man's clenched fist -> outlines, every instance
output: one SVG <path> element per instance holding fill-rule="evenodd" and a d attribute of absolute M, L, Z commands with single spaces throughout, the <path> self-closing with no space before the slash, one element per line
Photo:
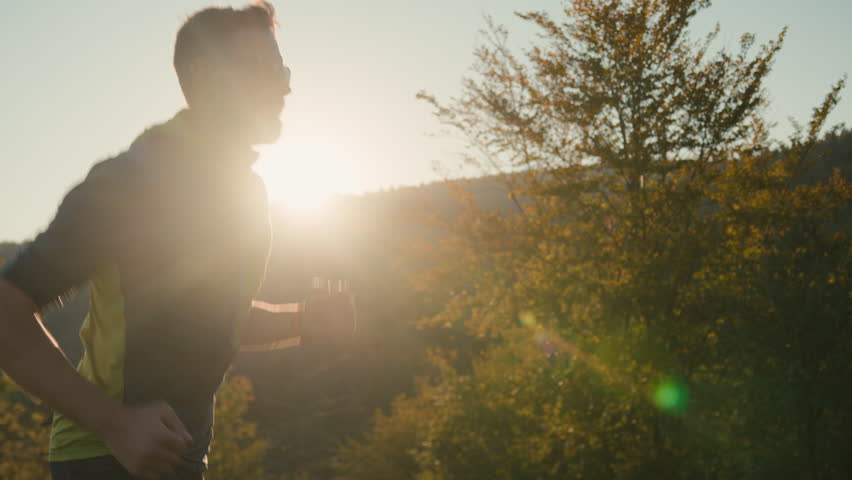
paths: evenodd
<path fill-rule="evenodd" d="M 302 338 L 304 343 L 319 343 L 345 341 L 354 335 L 357 323 L 357 310 L 354 296 L 348 292 L 314 296 L 306 300 L 304 307 L 304 318 L 302 324 Z"/>
<path fill-rule="evenodd" d="M 108 446 L 117 460 L 133 475 L 144 480 L 158 480 L 166 475 L 173 474 L 175 467 L 184 461 L 182 456 L 192 444 L 192 438 L 171 407 L 165 403 L 156 403 L 151 405 L 133 406 L 125 406 L 122 410 L 105 439 Z"/>

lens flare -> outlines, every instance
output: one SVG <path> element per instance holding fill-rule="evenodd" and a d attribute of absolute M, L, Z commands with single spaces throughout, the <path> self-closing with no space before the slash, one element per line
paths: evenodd
<path fill-rule="evenodd" d="M 666 380 L 655 386 L 652 397 L 654 404 L 662 411 L 672 414 L 679 414 L 683 413 L 687 410 L 689 402 L 689 392 L 686 386 L 682 382 L 674 380 Z"/>
<path fill-rule="evenodd" d="M 641 386 L 632 381 L 628 377 L 622 376 L 599 360 L 596 356 L 588 354 L 579 348 L 570 341 L 560 336 L 557 332 L 549 330 L 543 324 L 538 322 L 534 314 L 530 312 L 522 312 L 519 316 L 519 323 L 531 330 L 533 340 L 539 349 L 548 359 L 553 359 L 563 354 L 569 356 L 573 359 L 579 360 L 611 380 L 628 388 L 633 393 L 639 394 L 648 386 Z M 657 384 L 652 386 L 649 397 L 650 402 L 661 411 L 671 415 L 679 415 L 685 413 L 689 406 L 690 394 L 688 387 L 684 382 L 669 377 L 661 380 Z"/>

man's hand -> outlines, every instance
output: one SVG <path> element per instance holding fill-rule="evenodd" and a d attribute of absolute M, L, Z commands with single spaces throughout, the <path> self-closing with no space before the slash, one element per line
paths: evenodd
<path fill-rule="evenodd" d="M 85 429 L 104 440 L 119 462 L 135 476 L 145 480 L 158 480 L 176 466 L 192 440 L 171 408 L 165 404 L 131 407 L 108 395 L 99 387 L 85 379 L 74 370 L 45 328 L 37 315 L 37 307 L 28 296 L 7 281 L 0 279 L 0 367 L 20 386 Z"/>
<path fill-rule="evenodd" d="M 173 474 L 176 466 L 183 462 L 182 456 L 191 445 L 192 439 L 182 423 L 170 406 L 164 403 L 140 406 L 128 406 L 122 409 L 112 428 L 107 433 L 104 439 L 114 456 L 133 476 L 146 480 L 158 480 L 164 476 Z"/>
<path fill-rule="evenodd" d="M 357 321 L 357 310 L 354 296 L 350 293 L 339 293 L 326 296 L 322 295 L 313 296 L 306 300 L 304 307 L 304 316 L 302 324 L 302 338 L 305 343 L 323 343 L 329 341 L 344 341 L 352 337 L 355 333 Z"/>

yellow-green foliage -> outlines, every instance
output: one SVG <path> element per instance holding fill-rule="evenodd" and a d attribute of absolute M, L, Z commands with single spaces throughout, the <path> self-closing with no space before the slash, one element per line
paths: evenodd
<path fill-rule="evenodd" d="M 2 376 L 0 380 L 0 479 L 41 480 L 49 477 L 47 465 L 47 452 L 49 432 L 49 426 L 45 425 L 48 415 L 44 409 L 35 404 L 6 377 Z"/>
<path fill-rule="evenodd" d="M 246 418 L 249 407 L 254 400 L 253 388 L 248 378 L 231 374 L 223 383 L 217 394 L 214 434 L 209 460 L 210 470 L 208 478 L 212 480 L 232 480 L 250 478 L 259 479 L 268 478 L 261 462 L 269 446 L 265 440 L 257 438 L 257 425 Z"/>
<path fill-rule="evenodd" d="M 402 396 L 394 400 L 391 407 L 394 413 L 390 417 L 379 411 L 375 414 L 373 429 L 368 433 L 366 441 L 362 443 L 350 439 L 341 449 L 341 457 L 344 461 L 338 466 L 346 478 L 352 479 L 393 480 L 403 478 L 411 478 L 414 473 L 418 471 L 417 452 L 419 445 L 425 440 L 424 436 L 428 431 L 428 419 L 423 415 L 428 412 L 428 395 L 412 398 Z"/>

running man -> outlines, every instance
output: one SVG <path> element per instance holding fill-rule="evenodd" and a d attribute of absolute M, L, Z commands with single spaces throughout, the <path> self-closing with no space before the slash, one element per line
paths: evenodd
<path fill-rule="evenodd" d="M 327 322 L 332 305 L 320 302 L 307 308 L 310 318 L 253 300 L 264 277 L 271 239 L 265 186 L 250 168 L 257 157 L 251 146 L 275 142 L 281 131 L 280 117 L 291 76 L 278 51 L 273 6 L 261 1 L 241 9 L 209 8 L 192 15 L 177 32 L 173 63 L 188 106 L 166 123 L 147 129 L 124 153 L 95 165 L 83 182 L 68 192 L 49 227 L 2 269 L 0 276 L 0 367 L 22 387 L 55 410 L 48 458 L 54 480 L 203 479 L 212 432 L 214 394 L 240 346 L 257 346 L 301 335 L 302 324 Z M 40 312 L 84 282 L 91 284 L 90 311 L 80 331 L 85 353 L 75 371 L 39 319 Z"/>

